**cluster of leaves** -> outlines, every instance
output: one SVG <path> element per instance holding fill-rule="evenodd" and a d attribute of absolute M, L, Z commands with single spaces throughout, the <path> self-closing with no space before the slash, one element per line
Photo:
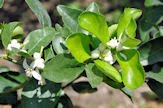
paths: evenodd
<path fill-rule="evenodd" d="M 163 83 L 161 79 L 163 79 L 162 70 L 162 65 L 163 57 L 162 59 L 163 51 L 162 47 L 163 37 L 162 39 L 163 33 L 162 22 L 163 20 L 162 15 L 163 17 L 163 12 L 161 11 L 159 11 L 163 9 L 163 1 L 161 0 L 145 0 L 144 6 L 145 4 L 144 14 L 141 20 L 140 19 L 139 29 L 140 37 L 143 42 L 143 44 L 139 47 L 140 55 L 140 59 L 142 64 L 145 68 L 146 71 L 147 83 L 153 92 L 155 92 L 159 97 L 163 98 L 162 89 L 163 91 Z"/>
<path fill-rule="evenodd" d="M 133 93 L 131 91 L 141 86 L 145 82 L 145 77 L 149 80 L 147 83 L 152 90 L 162 97 L 163 95 L 161 91 L 163 87 L 162 76 L 161 77 L 162 71 L 160 64 L 158 62 L 162 62 L 162 50 L 160 46 L 163 39 L 161 37 L 144 40 L 144 36 L 140 36 L 144 43 L 145 44 L 139 45 L 141 41 L 135 38 L 137 26 L 136 21 L 142 14 L 141 10 L 133 8 L 125 8 L 123 13 L 120 18 L 119 23 L 109 26 L 104 16 L 100 13 L 98 5 L 95 3 L 90 4 L 88 8 L 84 11 L 67 7 L 62 5 L 57 6 L 57 9 L 62 18 L 64 24 L 63 27 L 57 23 L 54 28 L 52 26 L 50 18 L 47 12 L 38 0 L 26 0 L 26 2 L 37 17 L 42 27 L 29 33 L 24 40 L 23 49 L 28 52 L 18 51 L 10 52 L 6 51 L 7 55 L 1 55 L 1 58 L 5 59 L 22 66 L 24 59 L 32 60 L 32 56 L 35 52 L 39 52 L 43 48 L 43 57 L 45 60 L 45 67 L 42 71 L 41 75 L 46 79 L 46 85 L 39 86 L 34 78 L 29 79 L 25 76 L 24 71 L 18 72 L 14 72 L 7 67 L 0 67 L 0 83 L 1 87 L 0 89 L 1 97 L 5 97 L 6 94 L 15 91 L 20 88 L 23 88 L 21 102 L 15 107 L 20 108 L 32 108 L 37 107 L 44 108 L 48 106 L 51 108 L 65 108 L 63 107 L 69 108 L 73 107 L 69 97 L 63 93 L 63 89 L 69 85 L 72 85 L 73 89 L 78 92 L 90 92 L 95 91 L 99 84 L 103 82 L 116 89 L 120 90 L 130 98 L 133 99 Z M 12 22 L 7 24 L 3 24 L 1 28 L 0 40 L 5 49 L 7 47 L 12 39 L 15 39 L 21 41 L 23 34 L 24 36 L 23 30 L 21 27 L 21 23 L 17 22 Z M 96 49 L 101 44 L 111 51 L 115 57 L 116 62 L 112 65 L 100 58 L 93 59 L 91 56 L 91 52 Z M 107 46 L 107 43 L 111 41 L 111 39 L 118 39 L 121 46 L 126 47 L 119 50 Z M 85 76 L 88 78 L 88 82 L 73 83 L 73 81 L 81 76 Z M 153 69 L 145 76 L 145 72 L 143 66 L 147 66 L 152 65 Z M 144 24 L 143 22 L 147 17 L 145 13 L 140 24 Z M 20 60 L 13 59 L 13 56 L 19 56 Z M 150 2 L 144 2 L 149 6 Z M 140 34 L 142 33 L 142 28 L 140 30 Z M 144 34 L 148 32 L 144 31 Z M 16 98 L 14 94 L 13 98 Z"/>

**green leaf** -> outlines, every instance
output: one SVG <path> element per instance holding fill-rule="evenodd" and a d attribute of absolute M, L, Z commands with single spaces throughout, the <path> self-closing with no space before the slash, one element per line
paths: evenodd
<path fill-rule="evenodd" d="M 141 86 L 144 82 L 144 73 L 145 73 L 143 68 L 139 61 L 139 54 L 137 50 L 133 49 L 128 49 L 130 50 L 125 50 L 118 52 L 116 56 L 118 63 L 119 63 L 122 70 L 122 79 L 125 86 L 130 89 L 135 89 Z"/>
<path fill-rule="evenodd" d="M 68 49 L 64 48 L 65 47 L 65 43 L 66 43 L 63 37 L 57 36 L 56 35 L 52 42 L 53 47 L 54 51 L 58 54 L 62 54 L 66 52 L 66 51 Z"/>
<path fill-rule="evenodd" d="M 79 93 L 91 93 L 97 91 L 97 88 L 92 88 L 90 84 L 87 82 L 86 82 L 82 81 L 84 82 L 73 83 L 72 86 L 73 90 Z"/>
<path fill-rule="evenodd" d="M 85 69 L 88 80 L 92 88 L 96 88 L 99 84 L 100 85 L 103 80 L 103 75 L 97 68 L 93 63 L 89 63 L 89 64 L 85 66 Z"/>
<path fill-rule="evenodd" d="M 98 5 L 94 2 L 93 2 L 87 7 L 86 11 L 94 12 L 95 13 L 99 13 L 100 15 L 100 10 Z"/>
<path fill-rule="evenodd" d="M 67 46 L 71 53 L 75 58 L 78 62 L 82 63 L 87 60 L 91 58 L 90 55 L 90 51 L 89 44 L 90 40 L 88 36 L 81 33 L 77 33 L 70 35 L 66 41 Z"/>
<path fill-rule="evenodd" d="M 61 84 L 57 84 L 46 80 L 46 85 L 42 86 L 40 86 L 38 85 L 38 81 L 32 78 L 25 86 L 23 89 L 21 99 L 21 103 L 20 108 L 46 108 L 48 105 L 48 108 L 54 108 L 56 102 L 59 98 L 61 94 Z"/>
<path fill-rule="evenodd" d="M 141 43 L 141 41 L 137 39 L 128 37 L 122 41 L 125 41 L 123 42 L 122 42 L 122 46 L 131 47 L 131 48 L 135 47 Z"/>
<path fill-rule="evenodd" d="M 54 57 L 55 57 L 55 55 L 53 51 L 52 46 L 50 46 L 50 47 L 44 50 L 44 54 L 45 62 L 46 62 Z"/>
<path fill-rule="evenodd" d="M 137 27 L 136 22 L 132 17 L 131 20 L 128 25 L 126 29 L 126 33 L 129 37 L 134 38 L 136 35 L 136 31 Z"/>
<path fill-rule="evenodd" d="M 49 15 L 48 14 L 46 10 L 40 2 L 39 0 L 25 0 L 28 5 L 30 8 L 34 13 L 37 17 L 39 21 L 43 28 L 48 26 L 51 27 L 52 23 L 51 25 L 51 20 Z"/>
<path fill-rule="evenodd" d="M 163 53 L 163 48 L 159 46 L 162 46 L 163 41 L 163 37 L 159 37 L 159 38 L 154 39 L 146 43 L 139 47 L 139 49 L 138 49 L 140 53 L 140 60 L 142 65 L 147 66 L 145 65 L 150 65 L 158 62 L 162 62 L 163 60 L 163 55 L 162 57 Z"/>
<path fill-rule="evenodd" d="M 63 37 L 67 38 L 70 34 L 70 30 L 69 32 L 68 28 L 64 27 L 66 26 L 63 27 L 58 24 L 55 24 L 56 34 L 55 35 L 59 37 Z"/>
<path fill-rule="evenodd" d="M 142 15 L 142 11 L 140 9 L 132 8 L 125 8 L 124 13 L 126 14 L 130 14 L 131 16 L 134 20 L 138 18 Z"/>
<path fill-rule="evenodd" d="M 85 12 L 81 14 L 78 19 L 79 24 L 83 29 L 87 30 L 91 33 L 94 34 L 98 39 L 99 37 L 99 40 L 105 44 L 105 43 L 109 41 L 110 37 L 109 36 L 108 28 L 106 20 L 104 16 L 93 12 Z"/>
<path fill-rule="evenodd" d="M 117 69 L 113 67 L 113 66 L 106 62 L 101 60 L 95 60 L 95 62 L 94 60 L 95 64 L 100 71 L 102 72 L 108 77 L 115 81 L 120 83 L 121 81 L 122 83 L 121 75 L 117 70 Z"/>
<path fill-rule="evenodd" d="M 63 19 L 64 24 L 69 30 L 71 33 L 75 33 L 80 31 L 80 26 L 79 28 L 77 20 L 79 15 L 80 15 L 82 11 L 81 10 L 73 9 L 62 5 L 58 5 L 60 6 L 57 6 L 57 10 L 60 15 L 62 16 L 62 21 Z"/>
<path fill-rule="evenodd" d="M 49 80 L 55 82 L 59 83 L 61 82 L 65 82 L 67 83 L 72 81 L 78 77 L 83 71 L 84 70 L 84 66 L 80 65 L 77 61 L 73 59 L 68 57 L 69 56 L 64 55 L 60 55 L 62 54 L 55 56 L 55 57 L 48 62 L 47 62 L 43 71 L 43 76 Z"/>
<path fill-rule="evenodd" d="M 2 8 L 4 3 L 4 0 L 0 0 L 0 8 Z"/>
<path fill-rule="evenodd" d="M 109 78 L 104 76 L 104 82 L 110 86 L 116 89 L 120 89 L 124 87 L 124 84 L 122 82 L 120 83 L 113 80 Z"/>
<path fill-rule="evenodd" d="M 12 34 L 14 30 L 20 23 L 18 22 L 11 22 L 9 23 L 4 25 L 4 27 L 1 34 L 2 43 L 5 48 L 7 48 L 7 47 L 11 40 Z"/>
<path fill-rule="evenodd" d="M 155 72 L 151 71 L 146 73 L 147 76 L 145 77 L 153 79 L 161 83 L 163 83 L 163 68 L 162 68 L 157 72 Z"/>
<path fill-rule="evenodd" d="M 117 30 L 118 24 L 115 24 L 111 25 L 108 29 L 109 33 L 109 37 L 112 37 L 116 36 L 116 32 Z"/>
<path fill-rule="evenodd" d="M 25 41 L 28 43 L 25 45 L 25 49 L 27 49 L 29 54 L 31 55 L 35 52 L 39 52 L 42 46 L 45 47 L 51 42 L 54 37 L 55 31 L 55 29 L 51 27 L 47 27 L 45 28 L 36 30 L 29 33 Z"/>
<path fill-rule="evenodd" d="M 151 36 L 153 40 L 155 37 L 153 34 L 150 33 L 154 30 L 159 33 L 158 29 L 159 25 L 163 21 L 162 17 L 163 13 L 163 11 L 159 11 L 162 10 L 163 10 L 163 6 L 155 6 L 153 7 L 149 7 L 144 9 L 144 13 L 142 18 L 139 23 L 139 31 L 141 40 L 143 40 L 145 42 L 149 41 L 149 40 Z M 162 36 L 160 33 L 159 36 Z"/>
<path fill-rule="evenodd" d="M 163 91 L 162 93 L 163 89 L 163 83 L 161 83 L 152 79 L 149 79 L 149 81 L 147 83 L 150 88 L 158 97 L 163 98 Z"/>
<path fill-rule="evenodd" d="M 6 92 L 16 91 L 26 80 L 26 77 L 22 74 L 21 74 L 14 72 L 3 72 L 5 73 L 1 73 L 0 76 L 0 86 L 1 84 L 0 90 L 0 94 Z"/>
<path fill-rule="evenodd" d="M 163 5 L 163 1 L 159 0 L 145 0 L 145 3 L 144 3 L 146 7 L 154 6 Z"/>
<path fill-rule="evenodd" d="M 133 8 L 125 8 L 124 13 L 121 15 L 120 20 L 118 24 L 117 32 L 117 36 L 119 37 L 123 35 L 124 31 L 126 31 L 129 37 L 130 36 L 132 39 L 135 35 L 136 25 L 135 19 L 136 19 L 141 16 L 142 13 L 141 10 Z"/>

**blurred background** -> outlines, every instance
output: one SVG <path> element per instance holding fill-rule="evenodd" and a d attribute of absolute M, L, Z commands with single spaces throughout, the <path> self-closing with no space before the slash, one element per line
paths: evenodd
<path fill-rule="evenodd" d="M 112 88 L 104 84 L 102 84 L 98 87 L 98 91 L 97 91 L 93 93 L 88 93 L 78 94 L 77 92 L 73 91 L 71 87 L 66 88 L 65 91 L 71 99 L 75 107 L 76 108 L 163 108 L 163 100 L 160 99 L 152 92 L 151 91 L 145 83 L 141 88 L 137 89 L 134 93 L 135 99 L 133 104 L 130 100 L 130 99 L 118 90 Z M 58 23 L 62 25 L 62 21 L 61 18 L 57 12 L 56 7 L 58 5 L 66 5 L 72 8 L 83 9 L 85 9 L 91 2 L 95 2 L 99 5 L 101 9 L 101 13 L 103 13 L 106 17 L 106 18 L 109 23 L 109 25 L 117 23 L 122 12 L 125 7 L 133 7 L 141 9 L 144 11 L 146 10 L 146 6 L 150 4 L 146 3 L 145 4 L 145 0 L 40 0 L 43 4 L 46 9 L 47 9 L 53 23 L 53 27 L 56 23 Z M 4 22 L 21 21 L 26 32 L 27 35 L 27 33 L 40 27 L 39 23 L 37 19 L 37 18 L 28 7 L 24 0 L 5 0 L 5 3 L 2 9 L 0 9 L 0 23 Z M 10 104 L 6 106 L 0 104 L 0 108 L 11 108 Z M 86 79 L 80 77 L 79 81 L 84 80 Z M 4 63 L 1 60 L 0 65 Z M 141 20 L 141 18 L 137 21 Z M 159 24 L 162 25 L 162 23 Z M 155 0 L 158 1 L 160 0 Z M 163 10 L 158 10 L 161 11 Z M 139 32 L 138 35 L 139 37 Z"/>

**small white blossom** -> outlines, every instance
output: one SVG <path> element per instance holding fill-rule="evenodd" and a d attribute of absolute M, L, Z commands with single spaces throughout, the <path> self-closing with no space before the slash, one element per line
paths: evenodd
<path fill-rule="evenodd" d="M 41 54 L 37 52 L 36 51 L 33 55 L 34 59 L 40 59 L 41 58 Z"/>
<path fill-rule="evenodd" d="M 44 60 L 45 59 L 42 59 L 40 54 L 36 52 L 36 53 L 33 54 L 34 60 L 35 61 L 31 63 L 32 68 L 36 68 L 37 67 L 39 69 L 43 69 L 45 67 Z"/>
<path fill-rule="evenodd" d="M 15 48 L 16 49 L 20 49 L 21 45 L 22 44 L 18 43 L 16 39 L 15 39 L 11 40 L 11 41 L 10 45 L 9 43 L 7 48 L 10 52 L 11 51 Z"/>
<path fill-rule="evenodd" d="M 103 55 L 104 56 L 103 60 L 111 64 L 112 64 L 116 61 L 115 60 L 112 55 L 111 51 L 109 49 L 105 49 L 107 50 L 104 50 Z"/>
<path fill-rule="evenodd" d="M 112 48 L 115 48 L 119 46 L 120 44 L 120 42 L 115 38 L 111 39 L 109 42 L 105 43 Z"/>
<path fill-rule="evenodd" d="M 40 71 L 33 70 L 29 73 L 31 74 L 32 74 L 32 75 L 36 80 L 40 81 L 42 78 L 42 77 L 39 72 Z"/>
<path fill-rule="evenodd" d="M 96 49 L 91 52 L 91 56 L 94 60 L 95 59 L 100 57 L 100 51 L 97 49 Z"/>

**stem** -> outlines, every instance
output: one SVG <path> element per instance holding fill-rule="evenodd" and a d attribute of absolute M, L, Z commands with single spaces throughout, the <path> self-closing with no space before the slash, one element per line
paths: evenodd
<path fill-rule="evenodd" d="M 21 65 L 20 64 L 17 60 L 15 60 L 13 59 L 8 56 L 9 55 L 3 54 L 5 55 L 0 55 L 0 58 L 7 60 L 15 64 Z"/>

